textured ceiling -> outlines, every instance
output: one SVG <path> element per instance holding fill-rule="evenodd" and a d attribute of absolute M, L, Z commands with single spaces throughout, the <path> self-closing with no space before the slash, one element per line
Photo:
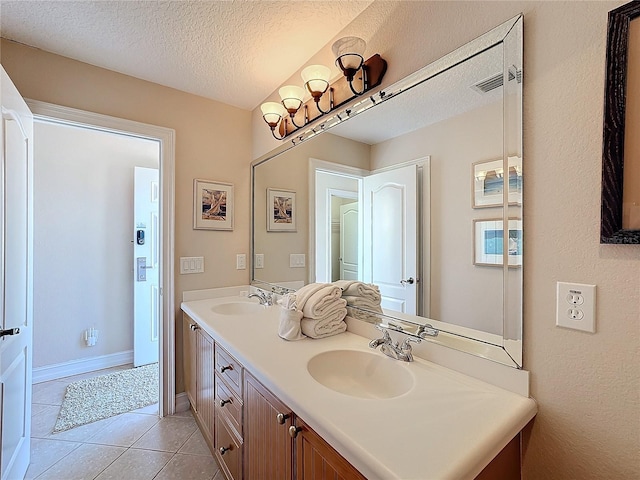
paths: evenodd
<path fill-rule="evenodd" d="M 20 1 L 0 0 L 0 30 L 2 37 L 91 64 L 247 109 L 254 109 L 367 7 L 372 1 L 335 0 L 331 1 L 109 1 Z"/>

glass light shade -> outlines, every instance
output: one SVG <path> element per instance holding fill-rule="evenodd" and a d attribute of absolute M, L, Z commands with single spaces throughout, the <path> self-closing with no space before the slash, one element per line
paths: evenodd
<path fill-rule="evenodd" d="M 290 114 L 295 114 L 302 104 L 305 95 L 305 91 L 302 87 L 294 85 L 288 85 L 280 88 L 279 93 L 282 103 L 286 109 Z"/>
<path fill-rule="evenodd" d="M 277 102 L 267 102 L 261 105 L 261 109 L 265 122 L 271 127 L 275 127 L 283 116 L 286 114 L 286 110 L 282 104 Z"/>
<path fill-rule="evenodd" d="M 323 94 L 329 86 L 330 70 L 329 68 L 323 65 L 311 65 L 302 70 L 301 74 L 304 84 L 312 95 L 315 93 L 314 97 Z"/>
<path fill-rule="evenodd" d="M 351 36 L 349 37 L 344 37 L 336 41 L 332 46 L 332 50 L 339 65 L 341 64 L 341 68 L 358 70 L 362 65 L 364 58 L 364 54 L 366 46 L 366 42 L 362 39 L 358 37 Z"/>

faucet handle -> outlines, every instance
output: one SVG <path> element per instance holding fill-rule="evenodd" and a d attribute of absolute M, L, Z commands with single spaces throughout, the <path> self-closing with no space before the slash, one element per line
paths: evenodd
<path fill-rule="evenodd" d="M 422 340 L 420 338 L 416 338 L 408 336 L 407 336 L 403 342 L 401 346 L 402 351 L 403 350 L 407 350 L 411 348 L 410 343 L 411 342 L 418 343 L 416 344 L 421 343 Z"/>

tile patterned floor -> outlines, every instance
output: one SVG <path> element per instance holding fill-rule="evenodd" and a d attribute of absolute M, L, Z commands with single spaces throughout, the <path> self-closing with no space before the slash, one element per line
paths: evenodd
<path fill-rule="evenodd" d="M 224 476 L 219 470 L 190 412 L 179 413 L 170 417 L 158 418 L 158 405 L 153 405 L 56 434 L 52 433 L 67 385 L 74 381 L 106 373 L 131 366 L 124 366 L 37 384 L 33 386 L 32 419 L 31 460 L 25 479 L 52 480 L 171 480 L 223 480 Z"/>

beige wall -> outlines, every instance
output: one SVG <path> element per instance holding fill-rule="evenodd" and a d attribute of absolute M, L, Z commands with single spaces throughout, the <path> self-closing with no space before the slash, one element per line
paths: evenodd
<path fill-rule="evenodd" d="M 133 347 L 133 261 L 131 235 L 133 222 L 134 166 L 158 168 L 159 143 L 149 140 L 44 122 L 34 122 L 34 136 L 37 140 L 34 149 L 34 290 L 33 368 L 130 351 Z M 100 331 L 98 343 L 89 349 L 84 342 L 83 332 L 92 326 Z"/>
<path fill-rule="evenodd" d="M 175 269 L 179 272 L 178 260 L 180 256 L 205 256 L 205 274 L 183 275 L 176 274 L 175 283 L 176 309 L 178 313 L 183 291 L 249 283 L 249 270 L 235 270 L 235 253 L 249 253 L 249 188 L 251 147 L 250 112 L 210 100 L 11 42 L 2 39 L 0 61 L 23 97 L 175 129 L 176 133 L 175 190 Z M 233 183 L 235 187 L 235 226 L 233 232 L 192 230 L 193 178 L 201 178 Z M 182 365 L 181 328 L 176 327 L 177 391 L 182 391 Z"/>
<path fill-rule="evenodd" d="M 396 81 L 520 12 L 524 12 L 524 224 L 525 232 L 524 289 L 524 367 L 531 372 L 532 396 L 537 400 L 540 412 L 525 436 L 524 479 L 565 479 L 636 478 L 640 469 L 640 414 L 640 246 L 599 245 L 602 118 L 607 12 L 625 2 L 449 2 L 375 2 L 338 36 L 360 35 L 368 41 L 367 54 L 378 52 L 390 62 L 385 84 Z M 555 327 L 555 292 L 557 280 L 597 284 L 597 334 L 589 334 Z M 253 112 L 255 158 L 275 146 L 258 112 Z M 331 64 L 330 44 L 310 61 Z"/>

